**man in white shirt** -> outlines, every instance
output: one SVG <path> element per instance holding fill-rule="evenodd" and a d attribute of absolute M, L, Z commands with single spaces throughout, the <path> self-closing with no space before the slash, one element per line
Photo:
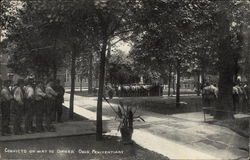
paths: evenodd
<path fill-rule="evenodd" d="M 23 111 L 24 109 L 24 81 L 23 79 L 19 79 L 17 85 L 17 86 L 14 90 L 14 110 L 15 114 L 14 121 L 14 134 L 19 135 L 23 133 L 23 131 L 21 127 Z"/>
<path fill-rule="evenodd" d="M 11 132 L 9 127 L 10 119 L 10 106 L 12 99 L 13 101 L 13 95 L 12 97 L 11 93 L 9 89 L 9 85 L 10 87 L 11 81 L 9 80 L 5 80 L 3 83 L 4 86 L 3 87 L 1 91 L 1 103 L 2 119 L 2 135 L 5 136 L 10 134 Z"/>

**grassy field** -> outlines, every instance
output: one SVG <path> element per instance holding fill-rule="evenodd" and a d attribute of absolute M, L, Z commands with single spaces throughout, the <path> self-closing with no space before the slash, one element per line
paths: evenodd
<path fill-rule="evenodd" d="M 93 97 L 97 96 L 97 93 L 95 93 L 89 94 L 87 90 L 83 90 L 81 91 L 77 90 L 76 92 L 75 90 L 75 94 L 80 96 Z M 197 93 L 193 90 L 189 89 L 180 89 L 180 94 L 192 94 L 192 95 Z M 168 90 L 163 90 L 163 95 L 168 95 Z M 173 89 L 171 89 L 170 92 L 171 95 L 173 95 Z M 70 93 L 69 91 L 66 93 Z"/>
<path fill-rule="evenodd" d="M 195 96 L 191 97 L 181 97 L 181 103 L 179 107 L 177 109 L 175 99 L 174 97 L 148 97 L 142 97 L 138 98 L 134 97 L 126 97 L 118 99 L 113 99 L 109 101 L 113 103 L 118 105 L 119 101 L 120 101 L 127 105 L 136 106 L 143 110 L 149 111 L 157 113 L 166 114 L 184 113 L 191 112 L 196 112 L 201 111 L 202 106 L 201 99 L 200 97 Z"/>

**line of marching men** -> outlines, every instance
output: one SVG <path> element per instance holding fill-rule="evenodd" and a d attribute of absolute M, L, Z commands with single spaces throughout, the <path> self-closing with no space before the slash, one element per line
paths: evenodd
<path fill-rule="evenodd" d="M 56 130 L 52 122 L 55 121 L 61 122 L 62 110 L 62 104 L 64 100 L 63 96 L 65 91 L 61 85 L 59 80 L 49 80 L 45 85 L 43 81 L 37 81 L 33 78 L 29 78 L 25 80 L 21 79 L 18 80 L 16 85 L 10 89 L 11 84 L 11 80 L 4 80 L 1 92 L 1 104 L 1 131 L 3 136 L 10 135 L 12 132 L 10 128 L 11 113 L 14 113 L 13 124 L 13 134 L 18 135 L 26 133 L 42 132 L 46 131 L 53 132 Z M 24 119 L 24 128 L 21 126 Z"/>
<path fill-rule="evenodd" d="M 148 85 L 141 85 L 135 84 L 137 85 L 122 85 L 117 88 L 117 92 L 118 96 L 123 97 L 132 97 L 149 96 L 162 96 L 163 94 L 163 88 L 162 86 L 158 84 Z"/>

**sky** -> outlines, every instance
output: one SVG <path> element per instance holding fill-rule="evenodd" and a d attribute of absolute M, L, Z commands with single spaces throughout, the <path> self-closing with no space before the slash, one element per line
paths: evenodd
<path fill-rule="evenodd" d="M 123 41 L 121 41 L 114 46 L 114 47 L 118 47 L 116 48 L 122 51 L 127 55 L 128 55 L 130 50 L 131 50 L 131 44 Z"/>

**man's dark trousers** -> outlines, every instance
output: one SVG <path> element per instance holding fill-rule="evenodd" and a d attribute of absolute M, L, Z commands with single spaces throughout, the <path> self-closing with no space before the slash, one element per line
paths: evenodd
<path fill-rule="evenodd" d="M 34 109 L 35 105 L 34 107 L 34 101 L 30 99 L 27 99 L 25 103 L 25 109 L 26 113 L 25 114 L 25 130 L 26 132 L 30 132 L 32 129 L 33 122 L 33 118 L 35 114 Z"/>
<path fill-rule="evenodd" d="M 36 106 L 35 104 L 36 108 L 36 114 L 35 112 L 36 116 L 36 130 L 40 132 L 41 131 L 43 131 L 43 123 L 44 107 L 44 100 L 38 100 L 35 102 Z"/>
<path fill-rule="evenodd" d="M 57 121 L 60 122 L 61 120 L 63 106 L 62 105 L 62 101 L 57 99 L 56 102 L 56 107 L 57 117 Z"/>
<path fill-rule="evenodd" d="M 10 101 L 4 101 L 1 103 L 2 119 L 2 134 L 10 133 L 9 122 L 10 124 Z"/>
<path fill-rule="evenodd" d="M 16 101 L 14 104 L 15 117 L 14 120 L 14 133 L 17 134 L 22 132 L 21 126 L 22 120 L 22 116 L 24 113 L 23 114 L 24 105 L 18 104 Z"/>

